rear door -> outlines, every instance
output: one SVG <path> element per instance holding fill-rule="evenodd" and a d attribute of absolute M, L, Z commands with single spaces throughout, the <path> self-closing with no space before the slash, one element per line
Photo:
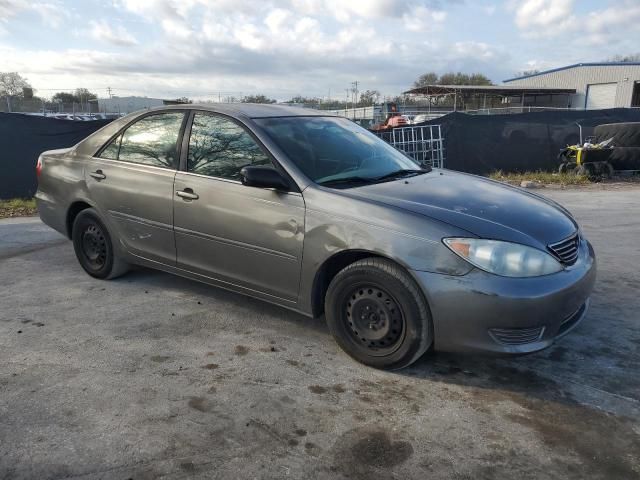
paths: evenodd
<path fill-rule="evenodd" d="M 118 238 L 130 253 L 151 260 L 175 266 L 176 258 L 175 241 L 173 231 L 173 186 L 179 158 L 179 145 L 185 122 L 185 111 L 165 111 L 146 115 L 129 125 L 107 144 L 85 167 L 85 176 L 90 195 L 117 234 Z"/>
<path fill-rule="evenodd" d="M 184 170 L 176 173 L 174 204 L 174 224 L 179 267 L 220 281 L 291 301 L 297 300 L 304 231 L 304 200 L 299 192 L 287 192 L 244 186 L 240 180 L 240 169 L 247 165 L 275 165 L 269 153 L 242 125 L 227 117 L 207 112 L 196 112 L 191 125 Z"/>

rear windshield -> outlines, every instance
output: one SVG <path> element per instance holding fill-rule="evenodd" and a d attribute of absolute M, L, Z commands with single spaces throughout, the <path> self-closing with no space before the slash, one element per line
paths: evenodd
<path fill-rule="evenodd" d="M 368 131 L 347 119 L 331 117 L 281 117 L 279 118 L 264 118 L 255 120 L 306 176 L 316 183 L 322 183 L 349 178 L 374 179 L 399 171 L 420 168 L 413 160 L 389 145 Z"/>

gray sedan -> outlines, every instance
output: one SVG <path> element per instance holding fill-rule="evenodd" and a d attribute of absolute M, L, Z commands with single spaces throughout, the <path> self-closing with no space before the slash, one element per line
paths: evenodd
<path fill-rule="evenodd" d="M 175 106 L 135 113 L 114 121 L 72 148 L 43 152 L 37 163 L 39 186 L 36 196 L 41 219 L 70 238 L 82 268 L 94 278 L 113 279 L 135 264 L 155 268 L 255 297 L 312 316 L 326 315 L 328 327 L 341 347 L 355 359 L 378 368 L 400 368 L 411 364 L 427 350 L 526 353 L 544 348 L 576 326 L 585 315 L 596 272 L 594 252 L 570 213 L 550 200 L 482 178 L 420 165 L 349 120 L 312 110 L 284 106 L 248 105 Z"/>

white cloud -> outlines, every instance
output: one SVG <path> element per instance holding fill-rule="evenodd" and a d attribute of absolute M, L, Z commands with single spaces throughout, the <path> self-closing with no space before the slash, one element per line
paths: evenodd
<path fill-rule="evenodd" d="M 50 2 L 30 2 L 27 0 L 0 0 L 0 29 L 3 23 L 7 24 L 13 16 L 14 17 L 23 12 L 34 12 L 40 15 L 43 23 L 47 26 L 53 28 L 59 28 L 69 17 L 68 13 L 58 2 L 54 0 Z"/>
<path fill-rule="evenodd" d="M 490 61 L 496 57 L 498 53 L 494 48 L 487 44 L 482 42 L 467 41 L 465 42 L 455 42 L 452 49 L 455 54 L 459 57 L 475 58 L 474 59 Z"/>
<path fill-rule="evenodd" d="M 0 20 L 6 21 L 20 12 L 28 8 L 28 2 L 25 0 L 0 0 Z"/>
<path fill-rule="evenodd" d="M 204 0 L 115 0 L 116 11 L 92 21 L 90 30 L 81 32 L 107 44 L 129 47 L 125 49 L 59 49 L 49 51 L 3 46 L 0 40 L 0 70 L 16 70 L 28 76 L 36 87 L 69 89 L 82 86 L 99 90 L 110 86 L 121 95 L 134 93 L 168 98 L 182 96 L 194 98 L 217 97 L 216 91 L 262 93 L 284 100 L 296 94 L 323 96 L 331 89 L 334 97 L 354 80 L 360 81 L 363 89 L 379 89 L 383 94 L 394 95 L 407 88 L 419 74 L 432 70 L 442 73 L 448 71 L 483 72 L 497 80 L 495 73 L 510 59 L 504 50 L 480 41 L 456 42 L 438 35 L 425 35 L 437 29 L 446 34 L 445 25 L 453 15 L 446 12 L 451 4 L 432 0 L 407 1 L 403 0 L 221 0 L 214 2 Z M 119 24 L 124 20 L 130 25 L 137 23 L 136 38 Z"/>
<path fill-rule="evenodd" d="M 277 34 L 282 31 L 282 28 L 290 21 L 292 17 L 292 13 L 286 9 L 276 8 L 269 13 L 266 18 L 264 22 L 268 27 L 273 34 Z"/>
<path fill-rule="evenodd" d="M 640 3 L 636 0 L 624 0 L 608 8 L 590 11 L 584 14 L 580 14 L 575 11 L 575 0 L 527 0 L 523 3 L 510 3 L 511 10 L 515 10 L 515 23 L 527 38 L 555 38 L 562 37 L 566 38 L 566 43 L 577 44 L 584 46 L 601 46 L 610 43 L 615 43 L 621 38 L 634 39 L 634 33 L 640 32 Z"/>
<path fill-rule="evenodd" d="M 102 20 L 100 21 L 90 21 L 90 28 L 89 32 L 91 37 L 97 40 L 120 46 L 132 46 L 138 43 L 134 36 L 132 35 L 121 26 L 117 26 L 114 30 L 106 21 Z"/>
<path fill-rule="evenodd" d="M 537 29 L 556 28 L 569 22 L 573 7 L 574 0 L 527 0 L 520 3 L 516 10 L 515 17 L 516 25 L 522 30 Z"/>
<path fill-rule="evenodd" d="M 638 37 L 633 34 L 640 32 L 640 3 L 636 2 L 626 2 L 622 5 L 601 10 L 589 12 L 582 22 L 582 28 L 588 32 L 587 38 L 589 45 L 602 45 L 611 41 L 622 32 L 629 38 L 633 38 L 637 41 Z M 640 48 L 637 44 L 635 48 Z"/>
<path fill-rule="evenodd" d="M 64 25 L 65 23 L 70 17 L 67 11 L 63 5 L 57 2 L 30 2 L 30 8 L 41 16 L 42 20 L 45 25 L 55 29 L 57 29 Z"/>
<path fill-rule="evenodd" d="M 447 12 L 440 10 L 433 10 L 420 6 L 414 9 L 410 12 L 404 13 L 402 17 L 406 29 L 411 32 L 428 32 L 432 31 L 446 20 L 447 16 Z"/>

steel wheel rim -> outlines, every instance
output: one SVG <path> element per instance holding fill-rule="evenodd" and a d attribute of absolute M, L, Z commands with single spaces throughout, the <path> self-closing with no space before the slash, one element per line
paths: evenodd
<path fill-rule="evenodd" d="M 82 253 L 86 260 L 93 269 L 100 269 L 105 265 L 107 256 L 107 242 L 104 234 L 101 228 L 94 224 L 90 224 L 85 228 L 82 234 Z"/>
<path fill-rule="evenodd" d="M 361 349 L 365 351 L 370 355 L 381 356 L 393 353 L 401 344 L 404 337 L 406 324 L 403 312 L 395 298 L 384 289 L 371 283 L 353 288 L 347 297 L 343 308 L 346 330 L 352 341 Z"/>

